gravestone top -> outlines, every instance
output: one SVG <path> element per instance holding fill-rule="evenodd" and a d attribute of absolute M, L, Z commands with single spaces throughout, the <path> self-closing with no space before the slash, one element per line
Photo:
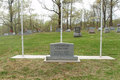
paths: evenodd
<path fill-rule="evenodd" d="M 75 28 L 75 33 L 80 33 L 81 27 L 77 26 Z"/>

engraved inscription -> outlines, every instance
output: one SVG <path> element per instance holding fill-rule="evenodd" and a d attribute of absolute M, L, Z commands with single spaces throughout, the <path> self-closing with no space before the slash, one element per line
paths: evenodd
<path fill-rule="evenodd" d="M 70 55 L 69 52 L 70 51 L 54 51 L 55 53 L 53 54 L 59 56 L 60 55 L 65 56 L 66 55 Z"/>
<path fill-rule="evenodd" d="M 68 55 L 66 56 L 70 55 L 69 52 L 69 44 L 60 44 L 58 45 L 57 43 L 55 46 L 54 44 L 54 48 L 55 52 L 54 50 L 54 56 L 60 56 L 58 55 L 64 56 Z"/>

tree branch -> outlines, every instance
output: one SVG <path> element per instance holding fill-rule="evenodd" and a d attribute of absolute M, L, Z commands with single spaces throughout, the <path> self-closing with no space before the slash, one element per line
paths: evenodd
<path fill-rule="evenodd" d="M 56 12 L 54 13 L 59 14 L 57 11 L 49 9 L 50 8 L 47 8 L 45 4 L 41 2 L 40 1 L 40 0 L 37 1 L 42 5 L 44 6 L 40 6 L 44 9 L 47 9 L 45 10 Z M 54 2 L 56 1 L 51 0 Z"/>

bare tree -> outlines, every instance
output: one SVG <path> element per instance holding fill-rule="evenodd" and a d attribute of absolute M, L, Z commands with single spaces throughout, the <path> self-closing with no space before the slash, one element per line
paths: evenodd
<path fill-rule="evenodd" d="M 55 12 L 58 16 L 58 28 L 62 27 L 61 26 L 61 5 L 60 0 L 52 0 L 53 4 L 53 9 L 48 8 L 44 3 L 39 0 L 38 1 L 42 6 L 43 8 L 49 11 L 51 11 Z"/>

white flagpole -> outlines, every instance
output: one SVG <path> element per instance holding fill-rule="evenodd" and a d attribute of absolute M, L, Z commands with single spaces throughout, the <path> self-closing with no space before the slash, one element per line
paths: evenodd
<path fill-rule="evenodd" d="M 24 48 L 23 35 L 23 0 L 21 0 L 21 33 L 22 45 L 22 57 L 24 57 Z"/>
<path fill-rule="evenodd" d="M 63 8 L 62 0 L 61 1 L 61 38 L 60 42 L 62 43 L 62 17 L 63 13 L 62 6 Z"/>
<path fill-rule="evenodd" d="M 102 57 L 102 0 L 101 1 L 101 27 L 100 40 L 100 57 Z"/>

